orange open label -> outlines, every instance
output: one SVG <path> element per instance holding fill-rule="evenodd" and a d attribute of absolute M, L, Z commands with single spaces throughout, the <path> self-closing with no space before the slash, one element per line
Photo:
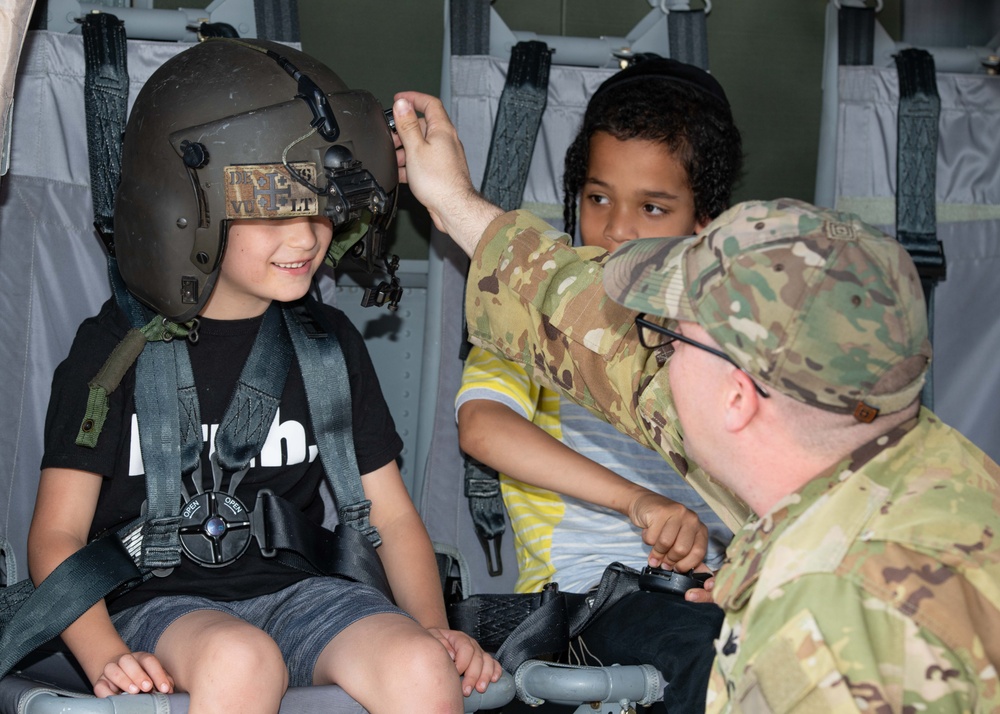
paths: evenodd
<path fill-rule="evenodd" d="M 318 215 L 318 196 L 290 174 L 289 170 L 282 164 L 227 165 L 224 169 L 226 219 L 283 218 Z M 317 173 L 316 164 L 312 162 L 294 162 L 289 165 L 305 180 L 315 185 Z"/>

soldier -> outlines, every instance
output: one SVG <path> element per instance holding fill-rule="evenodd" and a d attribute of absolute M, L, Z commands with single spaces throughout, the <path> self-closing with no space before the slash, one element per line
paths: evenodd
<path fill-rule="evenodd" d="M 712 593 L 727 613 L 707 697 L 708 711 L 1000 711 L 1000 549 L 993 537 L 1000 527 L 1000 466 L 919 403 L 931 355 L 924 300 L 914 265 L 899 243 L 854 217 L 789 199 L 741 204 L 720 215 L 694 238 L 632 240 L 610 259 L 584 260 L 551 228 L 526 212 L 503 213 L 475 194 L 460 145 L 439 101 L 407 92 L 397 98 L 395 116 L 405 155 L 398 156 L 402 175 L 442 229 L 473 255 L 466 307 L 472 340 L 527 366 L 531 373 L 661 452 L 729 517 L 743 520 Z M 422 132 L 412 107 L 426 114 Z"/>

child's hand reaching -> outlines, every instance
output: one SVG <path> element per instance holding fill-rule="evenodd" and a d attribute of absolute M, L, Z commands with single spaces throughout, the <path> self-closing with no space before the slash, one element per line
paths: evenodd
<path fill-rule="evenodd" d="M 94 694 L 101 698 L 122 693 L 138 694 L 155 691 L 165 694 L 174 693 L 174 681 L 153 654 L 145 652 L 129 652 L 122 655 L 106 664 L 100 676 L 94 683 Z"/>
<path fill-rule="evenodd" d="M 481 693 L 485 692 L 488 685 L 499 680 L 502 674 L 502 667 L 490 654 L 484 651 L 475 639 L 461 631 L 441 628 L 430 628 L 429 630 L 447 649 L 462 677 L 462 690 L 464 696 L 469 696 L 474 688 Z"/>
<path fill-rule="evenodd" d="M 701 564 L 707 552 L 708 530 L 695 513 L 681 504 L 644 489 L 642 493 L 633 501 L 629 509 L 630 520 L 635 526 L 643 529 L 643 542 L 652 547 L 649 557 L 649 566 L 663 567 L 685 573 Z"/>

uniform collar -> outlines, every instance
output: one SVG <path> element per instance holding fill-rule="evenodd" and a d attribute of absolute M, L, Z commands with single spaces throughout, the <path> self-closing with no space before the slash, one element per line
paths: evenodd
<path fill-rule="evenodd" d="M 746 604 L 760 577 L 762 567 L 772 546 L 784 531 L 821 498 L 846 482 L 864 466 L 886 450 L 898 444 L 918 423 L 919 419 L 930 412 L 922 411 L 919 415 L 866 443 L 838 463 L 819 473 L 796 491 L 781 499 L 763 516 L 752 518 L 736 535 L 727 552 L 727 560 L 717 576 L 713 595 L 717 603 L 727 611 L 739 610 Z"/>

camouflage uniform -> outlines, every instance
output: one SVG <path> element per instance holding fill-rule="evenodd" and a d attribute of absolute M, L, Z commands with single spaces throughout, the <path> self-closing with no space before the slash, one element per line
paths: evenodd
<path fill-rule="evenodd" d="M 512 212 L 497 219 L 487 231 L 470 266 L 466 304 L 470 341 L 525 366 L 536 382 L 552 387 L 612 423 L 619 430 L 658 451 L 687 480 L 734 533 L 748 519 L 751 510 L 729 490 L 686 461 L 661 353 L 640 346 L 633 324 L 636 313 L 610 300 L 600 283 L 607 252 L 598 248 L 571 249 L 568 237 L 528 212 Z"/>
<path fill-rule="evenodd" d="M 491 225 L 473 260 L 467 309 L 474 340 L 530 367 L 537 378 L 607 416 L 622 431 L 653 445 L 676 464 L 686 465 L 661 354 L 640 348 L 633 327 L 634 313 L 611 300 L 601 287 L 634 310 L 699 322 L 739 367 L 762 385 L 810 405 L 867 421 L 902 408 L 918 395 L 930 354 L 922 295 L 913 265 L 897 243 L 851 217 L 784 200 L 735 206 L 694 239 L 631 241 L 612 258 L 567 248 L 563 237 L 527 214 L 506 214 Z M 923 408 L 917 417 L 870 442 L 781 501 L 759 519 L 742 516 L 737 508 L 719 511 L 747 522 L 729 548 L 713 594 L 727 613 L 708 696 L 709 711 L 1000 712 L 1000 543 L 1000 468 L 971 443 Z M 730 493 L 692 466 L 687 475 L 701 492 Z M 725 498 L 709 502 L 725 509 Z"/>
<path fill-rule="evenodd" d="M 994 536 L 1000 529 L 1000 469 L 974 445 L 923 408 L 918 417 L 861 448 L 735 534 L 712 595 L 726 612 L 708 697 L 708 711 L 839 712 L 1000 712 L 1000 542 Z"/>

